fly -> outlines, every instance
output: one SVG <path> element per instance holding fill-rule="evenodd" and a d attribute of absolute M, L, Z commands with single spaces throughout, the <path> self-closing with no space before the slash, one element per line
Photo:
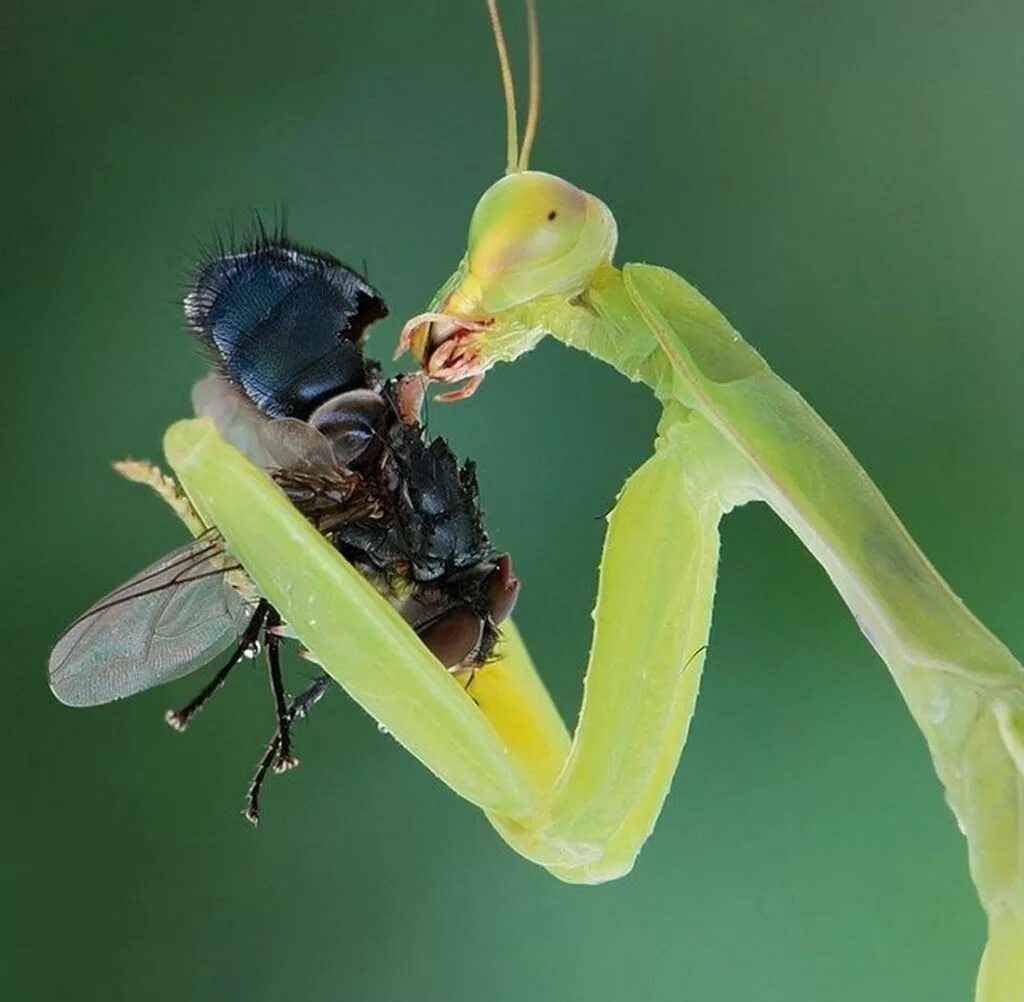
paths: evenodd
<path fill-rule="evenodd" d="M 382 297 L 360 274 L 326 253 L 305 248 L 263 228 L 241 249 L 220 248 L 197 266 L 184 301 L 185 318 L 213 366 L 192 390 L 195 413 L 213 419 L 221 434 L 276 480 L 295 505 L 397 610 L 444 667 L 469 679 L 494 654 L 499 624 L 511 613 L 519 588 L 508 555 L 496 552 L 484 530 L 473 463 L 459 463 L 443 438 L 428 439 L 419 418 L 424 388 L 420 376 L 381 377 L 379 365 L 362 355 L 368 326 L 388 313 Z M 214 531 L 209 530 L 130 579 L 87 610 L 59 638 L 49 658 L 49 684 L 59 700 L 73 706 L 99 705 L 193 673 L 229 651 L 228 658 L 189 704 L 167 714 L 168 724 L 183 731 L 239 663 L 265 653 L 277 724 L 248 791 L 245 816 L 257 823 L 262 782 L 270 771 L 283 772 L 297 764 L 290 729 L 327 692 L 331 679 L 322 673 L 292 699 L 286 693 L 280 665 L 280 643 L 291 634 L 274 608 L 259 596 Z M 166 480 L 158 489 L 180 510 L 187 503 Z"/>

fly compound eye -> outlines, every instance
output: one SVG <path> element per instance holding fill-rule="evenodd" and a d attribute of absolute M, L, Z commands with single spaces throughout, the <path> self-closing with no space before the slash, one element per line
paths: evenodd
<path fill-rule="evenodd" d="M 482 639 L 484 624 L 480 617 L 465 605 L 457 605 L 418 631 L 418 635 L 423 643 L 446 668 L 453 669 L 460 667 L 478 650 Z"/>
<path fill-rule="evenodd" d="M 351 468 L 363 460 L 371 458 L 375 455 L 380 444 L 379 431 L 385 411 L 385 404 L 380 395 L 367 389 L 359 389 L 343 393 L 330 399 L 316 409 L 310 417 L 309 423 L 328 439 L 336 459 L 343 466 Z"/>

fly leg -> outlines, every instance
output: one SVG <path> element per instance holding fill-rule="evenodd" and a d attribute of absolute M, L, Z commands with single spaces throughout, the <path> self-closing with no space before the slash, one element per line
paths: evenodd
<path fill-rule="evenodd" d="M 247 794 L 246 818 L 255 825 L 259 822 L 259 799 L 263 783 L 278 754 L 280 746 L 280 732 L 277 732 L 269 743 L 250 784 Z M 290 725 L 296 718 L 305 718 L 310 710 L 322 697 L 332 682 L 330 675 L 322 674 L 315 679 L 311 685 L 292 700 L 286 711 Z"/>
<path fill-rule="evenodd" d="M 250 653 L 257 642 L 270 608 L 267 602 L 260 600 L 236 648 L 228 661 L 188 704 L 178 710 L 169 710 L 165 715 L 166 722 L 177 731 L 184 731 L 194 717 L 225 681 L 232 670 L 246 655 Z"/>
<path fill-rule="evenodd" d="M 277 754 L 273 765 L 274 771 L 279 773 L 289 770 L 298 764 L 298 760 L 292 755 L 290 729 L 291 718 L 288 711 L 287 697 L 282 679 L 280 659 L 280 638 L 278 631 L 282 620 L 276 610 L 270 608 L 266 617 L 264 633 L 266 643 L 270 682 L 275 704 L 275 709 L 277 720 Z"/>

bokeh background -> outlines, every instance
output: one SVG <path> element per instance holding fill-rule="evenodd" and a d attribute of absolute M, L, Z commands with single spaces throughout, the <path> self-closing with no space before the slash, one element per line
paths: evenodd
<path fill-rule="evenodd" d="M 0 841 L 0 995 L 11 1000 L 556 1000 L 967 1000 L 984 935 L 959 834 L 898 692 L 811 559 L 768 511 L 755 507 L 729 518 L 709 667 L 689 745 L 661 823 L 630 878 L 599 888 L 566 887 L 511 854 L 474 810 L 441 787 L 338 692 L 298 735 L 303 768 L 270 784 L 258 833 L 239 814 L 246 781 L 272 725 L 262 671 L 241 675 L 182 738 L 161 724 L 161 711 L 190 697 L 195 679 L 92 712 L 64 709 L 48 694 L 42 671 L 51 640 L 86 604 L 182 539 L 181 530 L 153 498 L 113 476 L 108 461 L 124 455 L 158 458 L 162 428 L 186 412 L 190 384 L 203 367 L 182 330 L 177 302 L 185 267 L 210 232 L 286 204 L 293 234 L 367 268 L 394 311 L 373 336 L 371 354 L 389 357 L 401 318 L 419 311 L 461 254 L 470 207 L 503 165 L 503 121 L 482 2 L 229 1 L 10 3 L 0 16 L 3 240 L 3 771 Z M 1022 328 L 1024 6 L 992 0 L 873 0 L 855 3 L 744 0 L 541 0 L 546 90 L 536 161 L 605 197 L 621 223 L 621 258 L 668 264 L 699 285 L 841 433 L 962 597 L 1012 647 L 1024 651 Z M 603 516 L 624 476 L 648 454 L 656 409 L 642 390 L 553 343 L 494 375 L 467 405 L 432 409 L 432 427 L 478 461 L 491 530 L 525 580 L 518 618 L 567 718 L 578 706 Z M 521 10 L 507 3 L 510 36 L 522 52 Z"/>

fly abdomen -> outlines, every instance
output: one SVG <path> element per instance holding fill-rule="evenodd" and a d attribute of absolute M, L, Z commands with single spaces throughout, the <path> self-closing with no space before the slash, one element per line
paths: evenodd
<path fill-rule="evenodd" d="M 217 366 L 259 409 L 270 416 L 306 419 L 319 404 L 341 392 L 366 385 L 367 377 L 361 350 L 365 328 L 388 313 L 381 296 L 361 276 L 329 255 L 295 247 L 281 236 L 263 235 L 247 249 L 209 259 L 200 265 L 184 304 L 187 321 L 210 351 Z"/>

